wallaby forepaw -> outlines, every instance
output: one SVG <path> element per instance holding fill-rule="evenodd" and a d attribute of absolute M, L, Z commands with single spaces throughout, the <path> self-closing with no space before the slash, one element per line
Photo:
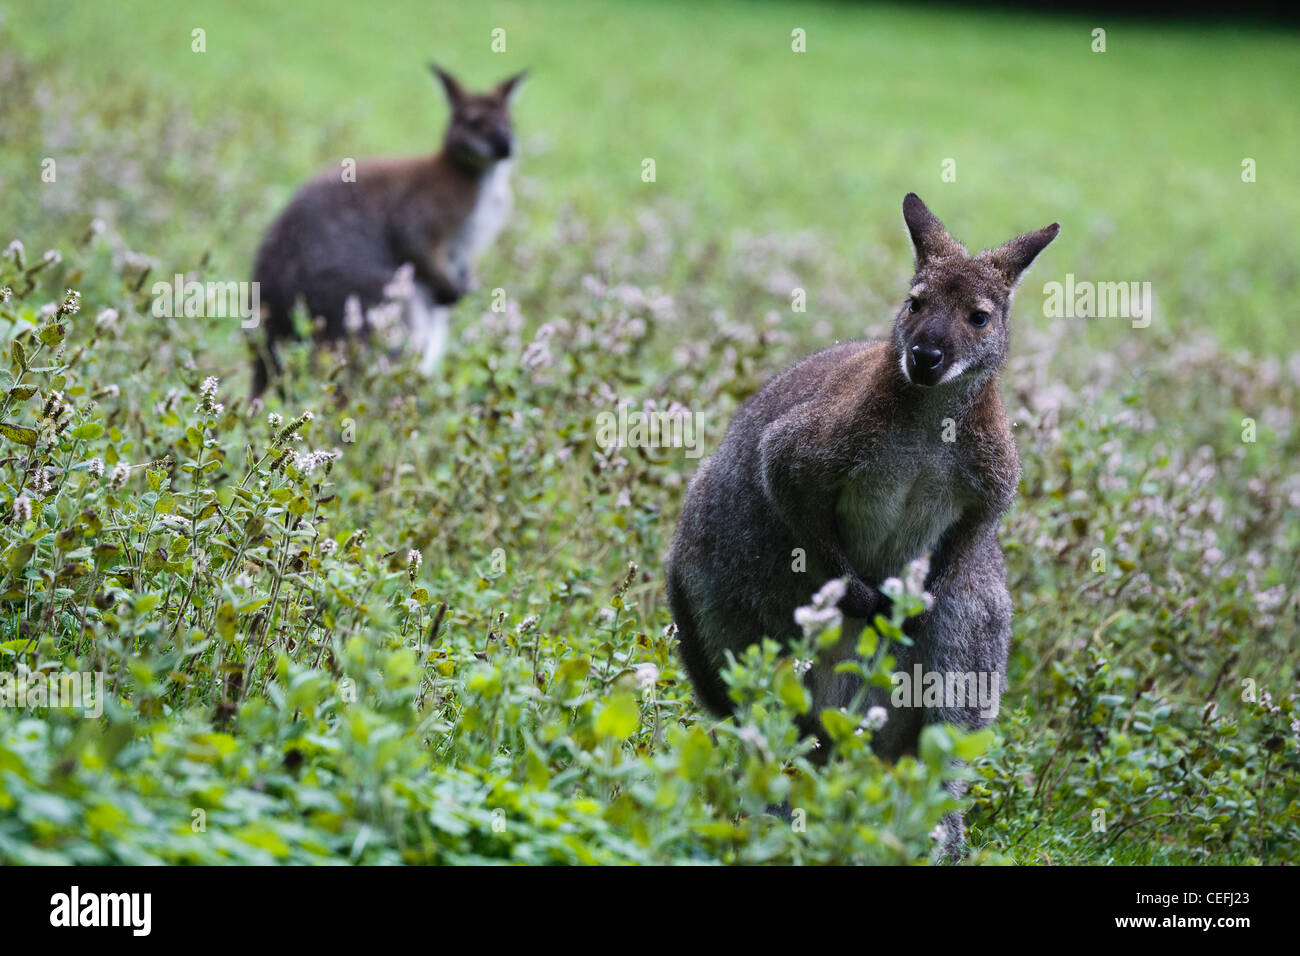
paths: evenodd
<path fill-rule="evenodd" d="M 892 601 L 889 597 L 859 578 L 854 577 L 848 580 L 845 595 L 838 604 L 840 612 L 848 617 L 872 621 L 877 614 L 888 616 L 892 606 Z"/>

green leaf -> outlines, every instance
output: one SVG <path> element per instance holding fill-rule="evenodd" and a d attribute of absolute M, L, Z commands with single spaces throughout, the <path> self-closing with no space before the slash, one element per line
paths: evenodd
<path fill-rule="evenodd" d="M 231 601 L 225 601 L 218 608 L 215 620 L 216 629 L 220 637 L 225 640 L 230 640 L 235 635 L 236 617 L 235 609 Z"/>
<path fill-rule="evenodd" d="M 714 748 L 709 735 L 697 724 L 689 732 L 679 751 L 679 757 L 682 776 L 691 781 L 699 780 L 707 771 Z"/>
<path fill-rule="evenodd" d="M 92 440 L 101 436 L 105 430 L 104 426 L 98 423 L 92 422 L 88 422 L 82 424 L 71 430 L 70 434 L 72 438 L 82 440 Z"/>
<path fill-rule="evenodd" d="M 39 340 L 44 344 L 50 346 L 56 346 L 63 341 L 66 334 L 66 330 L 65 326 L 59 323 L 51 323 L 41 328 L 38 334 Z"/>
<path fill-rule="evenodd" d="M 972 760 L 987 751 L 993 740 L 994 736 L 992 729 L 986 728 L 979 731 L 960 735 L 955 742 L 954 751 L 957 757 L 964 760 Z"/>
<path fill-rule="evenodd" d="M 0 434 L 14 442 L 33 447 L 37 442 L 38 434 L 35 429 L 10 423 L 0 423 Z"/>
<path fill-rule="evenodd" d="M 598 735 L 623 740 L 635 733 L 640 723 L 640 708 L 635 697 L 627 693 L 619 693 L 608 699 L 598 715 L 595 728 Z"/>
<path fill-rule="evenodd" d="M 821 714 L 821 723 L 833 740 L 837 742 L 846 741 L 854 735 L 858 725 L 858 721 L 848 715 L 832 709 L 824 709 Z"/>
<path fill-rule="evenodd" d="M 775 680 L 777 693 L 784 704 L 791 710 L 798 714 L 805 714 L 811 706 L 811 697 L 803 682 L 795 672 L 792 664 L 784 662 L 777 672 Z"/>
<path fill-rule="evenodd" d="M 949 729 L 943 725 L 933 724 L 926 726 L 921 733 L 919 751 L 923 762 L 933 770 L 939 770 L 946 759 L 950 757 L 953 751 L 953 741 Z"/>

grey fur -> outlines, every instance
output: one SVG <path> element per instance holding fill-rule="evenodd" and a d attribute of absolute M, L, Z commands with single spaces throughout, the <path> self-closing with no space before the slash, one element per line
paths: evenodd
<path fill-rule="evenodd" d="M 854 652 L 857 634 L 890 604 L 878 586 L 925 552 L 932 552 L 927 584 L 934 606 L 906 626 L 915 644 L 892 648 L 900 672 L 919 662 L 926 671 L 995 673 L 1004 684 L 1012 610 L 997 531 L 998 521 L 1013 499 L 1021 468 L 999 395 L 998 375 L 1010 345 L 1008 321 L 1015 283 L 1060 228 L 1055 224 L 972 258 L 913 193 L 904 200 L 904 215 L 916 252 L 915 296 L 903 304 L 888 342 L 847 342 L 809 356 L 769 382 L 735 417 L 717 454 L 705 461 L 691 483 L 667 559 L 667 589 L 684 662 L 703 706 L 722 716 L 733 708 L 720 674 L 727 650 L 736 653 L 765 636 L 785 641 L 797 635 L 793 614 L 831 577 L 847 578 L 844 635 L 835 659 Z M 872 689 L 866 703 L 889 708 L 889 720 L 873 741 L 878 753 L 891 760 L 915 747 L 924 723 L 940 721 L 976 728 L 989 722 L 975 707 L 892 708 L 889 690 Z M 860 688 L 853 677 L 832 674 L 834 660 L 820 660 L 809 674 L 813 712 L 849 705 Z M 793 570 L 796 548 L 806 553 L 806 573 Z M 952 420 L 956 441 L 942 441 L 946 418 Z M 804 729 L 820 734 L 819 722 L 811 714 Z"/>

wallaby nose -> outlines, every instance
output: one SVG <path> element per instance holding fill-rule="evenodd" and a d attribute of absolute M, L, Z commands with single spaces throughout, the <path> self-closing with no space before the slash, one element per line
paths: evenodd
<path fill-rule="evenodd" d="M 933 346 L 923 345 L 912 345 L 911 350 L 914 368 L 930 371 L 938 369 L 943 364 L 944 354 L 942 349 Z"/>

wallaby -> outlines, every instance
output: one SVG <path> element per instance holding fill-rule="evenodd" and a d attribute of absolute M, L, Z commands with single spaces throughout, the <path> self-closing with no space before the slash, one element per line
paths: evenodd
<path fill-rule="evenodd" d="M 898 672 L 982 673 L 1004 685 L 1012 610 L 996 526 L 1018 488 L 1019 458 L 999 394 L 999 371 L 1008 355 L 1012 296 L 1021 274 L 1059 232 L 1058 223 L 1020 237 L 971 257 L 915 194 L 907 194 L 902 209 L 915 251 L 915 274 L 888 341 L 850 341 L 811 355 L 770 381 L 734 416 L 718 453 L 703 462 L 688 490 L 667 561 L 667 592 L 687 673 L 703 706 L 721 717 L 733 709 L 721 672 L 728 651 L 736 653 L 765 636 L 788 641 L 799 633 L 793 615 L 831 577 L 845 580 L 843 640 L 807 674 L 814 708 L 800 726 L 824 737 L 817 715 L 824 709 L 849 706 L 861 688 L 856 677 L 833 673 L 835 662 L 854 652 L 862 629 L 892 604 L 878 587 L 926 552 L 932 552 L 925 586 L 934 600 L 928 610 L 906 622 L 912 646 L 892 646 Z M 914 748 L 925 722 L 947 722 L 974 728 L 991 720 L 974 699 L 937 707 L 893 708 L 889 689 L 870 688 L 866 703 L 887 707 L 888 720 L 872 739 L 877 753 L 891 760 Z"/>
<path fill-rule="evenodd" d="M 409 331 L 408 344 L 422 355 L 421 366 L 427 375 L 435 369 L 445 344 L 449 307 L 477 285 L 472 262 L 499 234 L 513 203 L 508 176 L 514 147 L 510 103 L 525 73 L 510 77 L 485 94 L 471 94 L 450 74 L 431 64 L 451 107 L 442 150 L 432 156 L 365 161 L 324 174 L 302 188 L 270 226 L 255 258 L 254 277 L 259 284 L 265 334 L 254 360 L 252 397 L 257 397 L 280 370 L 275 343 L 293 336 L 292 311 L 299 298 L 319 324 L 317 336 L 329 341 L 353 331 L 370 333 L 363 311 L 383 301 L 401 266 L 413 268 L 414 294 L 407 297 L 404 320 Z"/>

